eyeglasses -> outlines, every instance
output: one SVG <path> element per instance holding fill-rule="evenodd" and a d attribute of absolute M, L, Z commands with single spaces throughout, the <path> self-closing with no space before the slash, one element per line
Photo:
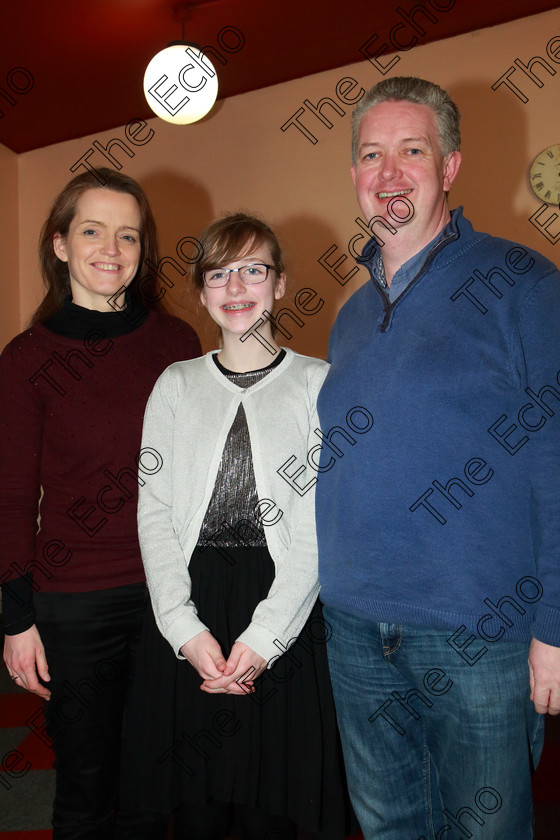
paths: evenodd
<path fill-rule="evenodd" d="M 274 270 L 274 267 L 266 264 L 252 264 L 235 269 L 231 269 L 219 268 L 206 270 L 202 274 L 203 281 L 205 285 L 211 288 L 216 288 L 226 286 L 230 279 L 231 273 L 238 272 L 239 276 L 243 283 L 247 285 L 256 284 L 264 282 L 267 278 L 269 270 Z"/>

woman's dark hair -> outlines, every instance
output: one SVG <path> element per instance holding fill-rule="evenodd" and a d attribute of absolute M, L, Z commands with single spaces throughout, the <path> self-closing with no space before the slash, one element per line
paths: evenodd
<path fill-rule="evenodd" d="M 141 218 L 140 240 L 141 250 L 137 273 L 128 287 L 131 300 L 140 303 L 147 309 L 156 309 L 162 296 L 157 289 L 158 280 L 156 271 L 152 269 L 144 273 L 140 284 L 140 276 L 146 260 L 150 260 L 151 266 L 157 266 L 159 260 L 157 234 L 154 218 L 144 190 L 134 179 L 109 168 L 99 168 L 96 172 L 88 171 L 75 177 L 67 184 L 54 201 L 47 219 L 42 229 L 39 241 L 39 257 L 42 275 L 47 291 L 41 303 L 31 319 L 31 325 L 47 320 L 58 311 L 71 291 L 68 264 L 59 259 L 54 252 L 53 238 L 57 232 L 66 237 L 75 214 L 78 201 L 84 192 L 94 189 L 102 189 L 133 196 L 139 207 Z"/>

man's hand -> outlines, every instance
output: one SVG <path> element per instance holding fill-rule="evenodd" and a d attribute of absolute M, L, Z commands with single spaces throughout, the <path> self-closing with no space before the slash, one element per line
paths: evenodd
<path fill-rule="evenodd" d="M 50 699 L 51 692 L 39 682 L 37 674 L 45 682 L 50 681 L 47 662 L 43 645 L 37 627 L 34 625 L 27 630 L 12 636 L 6 636 L 4 644 L 4 659 L 9 674 L 14 680 L 16 684 L 46 700 Z"/>
<path fill-rule="evenodd" d="M 204 681 L 201 687 L 205 692 L 212 693 L 249 694 L 253 691 L 253 684 L 256 679 L 264 670 L 267 664 L 266 660 L 242 642 L 235 642 L 233 646 L 222 675 L 219 679 Z M 236 682 L 241 679 L 241 683 Z"/>
<path fill-rule="evenodd" d="M 220 677 L 226 665 L 226 661 L 218 642 L 207 629 L 202 631 L 181 647 L 181 652 L 190 663 L 197 671 L 203 680 L 214 680 Z"/>
<path fill-rule="evenodd" d="M 537 713 L 542 714 L 548 713 L 552 715 L 560 714 L 560 648 L 543 643 L 533 638 L 531 643 L 529 655 L 529 663 L 531 694 L 529 698 L 533 701 Z"/>

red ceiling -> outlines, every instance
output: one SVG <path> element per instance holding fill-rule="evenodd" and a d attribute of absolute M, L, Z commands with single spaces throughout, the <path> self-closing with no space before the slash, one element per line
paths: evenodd
<path fill-rule="evenodd" d="M 182 38 L 177 8 L 182 4 L 169 0 L 0 0 L 0 112 L 0 142 L 19 153 L 125 124 L 135 118 L 153 116 L 144 99 L 142 87 L 143 72 L 151 57 L 171 40 Z M 390 31 L 401 23 L 397 37 L 405 44 L 413 37 L 425 43 L 559 7 L 548 0 L 425 0 L 421 3 L 411 0 L 201 0 L 197 1 L 185 26 L 185 38 L 205 47 L 217 47 L 227 63 L 214 62 L 220 78 L 220 97 L 227 97 L 365 59 L 359 48 L 370 38 L 377 49 L 386 42 L 386 52 L 396 51 L 390 43 Z M 217 40 L 226 38 L 225 47 L 236 48 L 233 26 L 246 41 L 240 51 L 227 53 Z M 415 29 L 403 20 L 406 13 L 414 11 Z M 9 72 L 17 67 L 25 68 L 25 72 Z M 26 93 L 15 92 L 32 84 Z"/>

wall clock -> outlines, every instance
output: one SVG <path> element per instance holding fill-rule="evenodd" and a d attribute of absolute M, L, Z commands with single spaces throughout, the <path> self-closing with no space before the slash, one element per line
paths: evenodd
<path fill-rule="evenodd" d="M 552 145 L 545 149 L 537 155 L 530 169 L 530 183 L 533 191 L 540 200 L 548 204 L 560 205 L 560 144 Z"/>

